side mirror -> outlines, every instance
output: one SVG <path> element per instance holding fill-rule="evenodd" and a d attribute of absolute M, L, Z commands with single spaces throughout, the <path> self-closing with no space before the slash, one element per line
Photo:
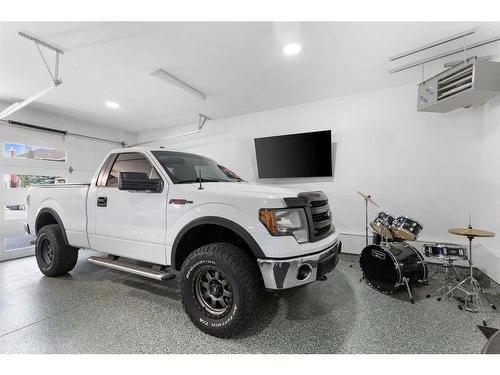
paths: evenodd
<path fill-rule="evenodd" d="M 129 172 L 120 172 L 118 180 L 118 190 L 135 191 L 143 191 L 160 192 L 162 185 L 160 179 L 149 179 L 145 173 Z"/>

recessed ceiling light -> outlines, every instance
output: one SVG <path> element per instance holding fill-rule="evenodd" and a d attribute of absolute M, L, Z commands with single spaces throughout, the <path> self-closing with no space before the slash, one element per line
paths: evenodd
<path fill-rule="evenodd" d="M 296 43 L 289 43 L 284 47 L 283 52 L 287 55 L 294 55 L 298 54 L 301 50 L 302 48 L 300 44 Z"/>
<path fill-rule="evenodd" d="M 105 104 L 108 107 L 113 109 L 117 109 L 121 106 L 118 103 L 110 101 L 106 101 Z"/>

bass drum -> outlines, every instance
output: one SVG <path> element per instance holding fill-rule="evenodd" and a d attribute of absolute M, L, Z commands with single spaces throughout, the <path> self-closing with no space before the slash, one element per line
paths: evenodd
<path fill-rule="evenodd" d="M 428 272 L 426 263 L 422 255 L 414 248 L 403 242 L 393 242 L 379 245 L 370 245 L 364 248 L 361 254 L 360 261 L 360 265 L 364 275 L 369 282 L 371 286 L 383 292 L 389 293 L 395 291 L 400 287 L 404 285 L 406 279 L 410 287 L 420 286 L 427 281 Z"/>

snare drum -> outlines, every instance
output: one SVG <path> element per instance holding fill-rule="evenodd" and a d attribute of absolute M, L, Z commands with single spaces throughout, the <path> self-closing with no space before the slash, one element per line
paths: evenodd
<path fill-rule="evenodd" d="M 392 224 L 392 230 L 395 236 L 403 239 L 413 241 L 417 239 L 419 234 L 423 229 L 423 225 L 414 219 L 407 217 L 399 216 Z"/>
<path fill-rule="evenodd" d="M 466 260 L 467 256 L 466 249 L 462 246 L 450 244 L 436 243 L 438 244 L 424 244 L 423 247 L 426 257 L 444 258 L 458 260 Z"/>
<path fill-rule="evenodd" d="M 374 231 L 379 234 L 383 237 L 388 238 L 392 238 L 393 234 L 390 228 L 392 224 L 395 219 L 392 215 L 385 212 L 379 212 L 374 219 L 370 224 Z"/>

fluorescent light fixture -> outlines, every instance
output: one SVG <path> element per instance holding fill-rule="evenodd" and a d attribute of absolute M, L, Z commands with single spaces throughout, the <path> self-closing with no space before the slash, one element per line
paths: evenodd
<path fill-rule="evenodd" d="M 154 140 L 150 140 L 141 142 L 127 146 L 128 147 L 133 147 L 151 143 L 153 143 L 173 138 L 181 137 L 184 136 L 199 133 L 202 131 L 204 125 L 207 120 L 211 120 L 213 119 L 203 114 L 199 113 L 199 120 L 198 129 L 193 131 L 183 132 L 185 133 L 176 134 L 164 137 Z"/>
<path fill-rule="evenodd" d="M 5 109 L 0 113 L 0 120 L 10 115 L 36 100 L 50 91 L 57 86 L 54 85 L 35 94 L 21 102 L 17 102 L 13 104 Z"/>
<path fill-rule="evenodd" d="M 283 48 L 283 52 L 287 55 L 294 55 L 298 54 L 301 50 L 302 48 L 300 44 L 296 43 L 289 43 Z"/>
<path fill-rule="evenodd" d="M 108 107 L 113 109 L 117 109 L 121 107 L 120 106 L 118 103 L 110 101 L 106 101 L 105 104 Z"/>
<path fill-rule="evenodd" d="M 186 132 L 163 137 L 158 139 L 145 141 L 126 146 L 128 147 L 134 147 L 143 145 L 162 141 L 170 139 L 198 133 L 200 133 L 202 129 L 196 129 L 198 130 L 190 131 Z"/>
<path fill-rule="evenodd" d="M 157 77 L 175 85 L 196 96 L 205 101 L 207 95 L 201 91 L 192 86 L 171 74 L 162 69 L 158 69 L 150 74 Z"/>

